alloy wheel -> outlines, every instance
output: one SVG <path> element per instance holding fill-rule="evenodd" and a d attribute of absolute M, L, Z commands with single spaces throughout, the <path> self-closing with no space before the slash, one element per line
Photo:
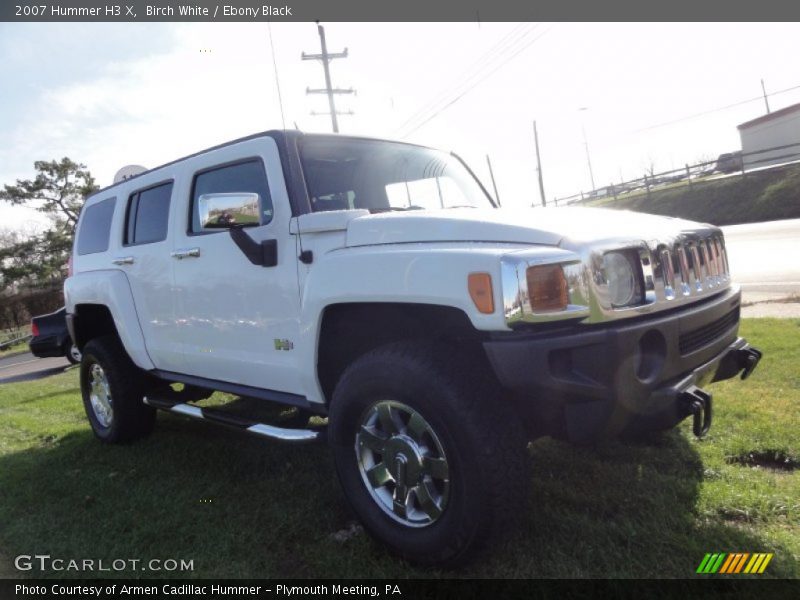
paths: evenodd
<path fill-rule="evenodd" d="M 450 488 L 449 466 L 442 443 L 432 427 L 418 411 L 400 402 L 385 400 L 373 404 L 363 415 L 356 435 L 355 448 L 359 471 L 369 493 L 381 509 L 394 520 L 410 527 L 426 527 L 439 519 L 447 505 Z"/>

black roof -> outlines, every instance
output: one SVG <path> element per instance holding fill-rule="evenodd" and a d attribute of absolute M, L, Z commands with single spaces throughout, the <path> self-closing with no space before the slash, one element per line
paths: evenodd
<path fill-rule="evenodd" d="M 276 135 L 284 135 L 288 133 L 294 133 L 296 130 L 268 130 L 239 138 L 213 146 L 154 167 L 132 176 L 124 180 L 114 183 L 98 190 L 87 196 L 87 200 L 95 195 L 103 193 L 121 184 L 150 173 L 159 169 L 208 152 L 219 149 L 238 143 L 262 137 L 276 137 Z M 296 133 L 302 135 L 298 130 Z"/>
<path fill-rule="evenodd" d="M 168 162 L 146 170 L 122 181 L 113 183 L 87 196 L 87 200 L 92 197 L 98 194 L 104 193 L 120 184 L 124 183 L 162 168 L 205 153 L 243 142 L 263 137 L 283 138 L 290 137 L 297 139 L 305 135 L 312 135 L 315 137 L 324 137 L 344 139 L 356 139 L 380 141 L 388 141 L 421 147 L 425 147 L 418 144 L 396 140 L 389 140 L 382 138 L 363 136 L 346 135 L 330 133 L 315 134 L 306 134 L 298 130 L 294 129 L 292 130 L 269 130 L 260 132 L 239 138 L 210 147 Z"/>

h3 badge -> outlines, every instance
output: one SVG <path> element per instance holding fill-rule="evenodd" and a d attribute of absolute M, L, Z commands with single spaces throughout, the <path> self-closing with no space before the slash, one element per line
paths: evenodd
<path fill-rule="evenodd" d="M 292 341 L 287 339 L 278 339 L 274 339 L 274 344 L 275 350 L 280 350 L 289 351 L 293 349 L 294 345 Z"/>

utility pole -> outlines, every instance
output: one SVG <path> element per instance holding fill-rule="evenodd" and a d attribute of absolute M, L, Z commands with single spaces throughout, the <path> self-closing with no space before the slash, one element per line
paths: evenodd
<path fill-rule="evenodd" d="M 537 127 L 535 119 L 533 125 L 535 146 L 537 162 L 537 168 L 539 188 L 542 205 L 544 208 L 546 205 L 546 199 L 543 181 L 543 178 L 541 162 L 539 145 Z"/>
<path fill-rule="evenodd" d="M 765 86 L 763 78 L 761 80 L 761 85 L 765 103 L 766 107 L 766 111 L 768 115 L 771 112 L 770 109 L 768 101 L 768 97 L 765 88 Z"/>
<path fill-rule="evenodd" d="M 487 153 L 486 158 L 488 167 L 494 191 L 495 199 L 499 208 L 501 206 L 499 194 L 494 175 L 491 161 L 489 156 Z"/>
<path fill-rule="evenodd" d="M 587 163 L 593 192 L 596 189 L 591 162 L 589 148 L 585 128 L 585 124 L 581 120 L 581 126 L 584 144 L 586 153 Z M 585 111 L 589 108 L 583 107 L 578 110 L 581 111 Z"/>
<path fill-rule="evenodd" d="M 321 45 L 321 54 L 306 54 L 304 51 L 301 56 L 302 60 L 317 60 L 321 61 L 323 66 L 326 86 L 324 89 L 315 89 L 307 88 L 306 94 L 327 94 L 329 105 L 329 112 L 331 119 L 333 132 L 339 133 L 337 114 L 354 114 L 350 111 L 343 113 L 336 110 L 334 98 L 335 94 L 354 94 L 353 88 L 347 89 L 333 88 L 331 82 L 329 64 L 333 59 L 340 58 L 348 58 L 348 52 L 346 47 L 343 52 L 335 53 L 328 53 L 324 28 L 318 24 L 318 29 Z M 312 115 L 327 114 L 313 112 Z"/>

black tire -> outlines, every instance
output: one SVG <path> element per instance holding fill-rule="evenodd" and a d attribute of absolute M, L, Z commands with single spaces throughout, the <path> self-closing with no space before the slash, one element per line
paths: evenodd
<path fill-rule="evenodd" d="M 133 441 L 149 434 L 154 429 L 156 410 L 143 403 L 145 375 L 131 360 L 116 336 L 102 336 L 87 343 L 83 350 L 80 372 L 80 381 L 84 407 L 95 436 L 105 443 L 121 443 Z M 101 417 L 93 407 L 91 397 L 91 387 L 95 365 L 99 365 L 105 378 L 110 396 L 110 404 L 113 410 L 112 417 L 105 423 L 101 422 Z"/>
<path fill-rule="evenodd" d="M 510 405 L 501 398 L 500 390 L 480 353 L 418 342 L 390 344 L 364 355 L 348 367 L 336 386 L 329 413 L 329 436 L 338 476 L 348 502 L 369 533 L 402 557 L 414 563 L 453 566 L 468 561 L 495 536 L 503 536 L 520 517 L 527 505 L 527 440 L 521 423 Z M 415 527 L 396 520 L 373 496 L 360 469 L 356 449 L 356 435 L 364 417 L 376 403 L 385 400 L 397 401 L 419 413 L 439 439 L 449 470 L 447 501 L 440 515 L 426 526 Z"/>
<path fill-rule="evenodd" d="M 64 343 L 63 349 L 64 355 L 70 364 L 78 364 L 82 361 L 74 355 L 77 351 L 77 356 L 82 356 L 75 346 L 70 338 L 68 338 Z"/>

